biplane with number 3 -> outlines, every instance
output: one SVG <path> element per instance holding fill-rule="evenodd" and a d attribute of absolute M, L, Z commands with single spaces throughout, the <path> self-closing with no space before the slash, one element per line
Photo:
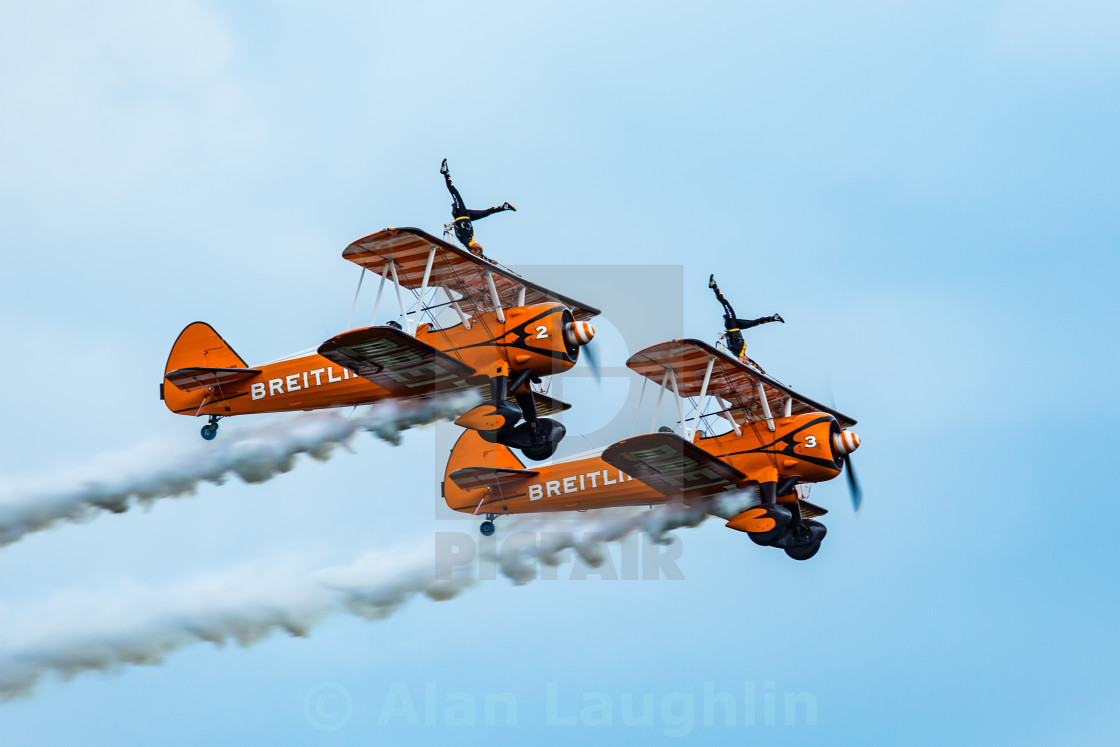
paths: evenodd
<path fill-rule="evenodd" d="M 657 410 L 666 391 L 675 397 L 679 431 L 665 426 L 659 431 L 628 438 L 601 450 L 528 469 L 508 448 L 484 441 L 471 431 L 462 434 L 452 450 L 442 486 L 448 507 L 461 512 L 486 515 L 480 531 L 486 536 L 494 532 L 493 518 L 508 514 L 579 510 L 678 502 L 728 519 L 727 526 L 747 533 L 756 544 L 781 548 L 793 559 L 805 560 L 816 554 L 827 530 L 816 518 L 827 512 L 806 500 L 810 484 L 836 478 L 846 465 L 853 505 L 858 510 L 861 498 L 849 458 L 861 441 L 850 429 L 857 421 L 797 393 L 766 374 L 696 339 L 664 342 L 633 354 L 626 366 L 660 386 Z M 730 492 L 740 498 L 749 491 L 756 492 L 753 502 L 718 500 Z M 691 399 L 695 409 L 686 417 L 685 401 Z"/>
<path fill-rule="evenodd" d="M 210 417 L 201 434 L 208 440 L 216 435 L 219 419 L 235 415 L 362 405 L 386 399 L 417 400 L 474 388 L 482 394 L 484 402 L 455 420 L 486 441 L 519 449 L 532 460 L 550 458 L 565 433 L 561 424 L 545 416 L 570 407 L 534 388 L 546 377 L 571 369 L 579 359 L 581 347 L 592 341 L 594 330 L 587 320 L 599 314 L 597 309 L 537 285 L 504 268 L 414 228 L 386 229 L 355 241 L 344 250 L 342 257 L 381 277 L 372 320 L 376 321 L 387 282 L 393 284 L 401 322 L 351 329 L 329 339 L 315 349 L 252 368 L 206 323 L 196 322 L 183 329 L 171 350 L 160 389 L 161 397 L 172 413 Z"/>

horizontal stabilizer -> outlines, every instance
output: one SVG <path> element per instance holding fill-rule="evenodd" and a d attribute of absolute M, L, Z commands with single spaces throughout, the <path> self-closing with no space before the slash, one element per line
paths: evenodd
<path fill-rule="evenodd" d="M 466 378 L 474 374 L 473 369 L 457 360 L 397 329 L 386 325 L 352 330 L 338 335 L 323 343 L 318 349 L 319 354 L 387 390 L 395 397 L 424 397 L 468 388 Z"/>
<path fill-rule="evenodd" d="M 674 433 L 653 433 L 639 436 L 621 441 L 608 447 L 601 456 L 604 461 L 666 495 L 710 494 L 714 490 L 727 490 L 736 489 L 745 476 L 742 472 Z"/>
<path fill-rule="evenodd" d="M 182 391 L 186 392 L 209 387 L 219 387 L 252 378 L 261 373 L 261 369 L 200 367 L 195 366 L 178 369 L 165 374 L 165 378 L 173 385 Z"/>
<path fill-rule="evenodd" d="M 461 489 L 470 491 L 482 488 L 493 487 L 501 488 L 511 486 L 524 480 L 538 475 L 539 471 L 488 467 L 467 467 L 458 469 L 450 473 L 449 478 Z"/>

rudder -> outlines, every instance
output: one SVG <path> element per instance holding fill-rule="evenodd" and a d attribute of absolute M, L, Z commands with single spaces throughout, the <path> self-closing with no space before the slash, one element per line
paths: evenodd
<path fill-rule="evenodd" d="M 470 512 L 477 506 L 481 493 L 477 490 L 467 490 L 456 484 L 450 475 L 460 469 L 486 468 L 516 472 L 525 471 L 525 466 L 508 447 L 484 440 L 477 431 L 467 429 L 462 433 L 452 449 L 444 474 L 443 487 L 443 496 L 448 506 L 454 510 Z"/>
<path fill-rule="evenodd" d="M 246 363 L 210 325 L 204 322 L 194 322 L 183 329 L 173 345 L 165 367 L 165 374 L 171 371 L 192 366 L 199 366 L 219 368 L 249 368 Z"/>
<path fill-rule="evenodd" d="M 204 322 L 193 322 L 183 329 L 172 346 L 165 367 L 165 374 L 181 369 L 192 367 L 225 368 L 248 368 L 247 364 L 211 326 Z M 194 414 L 193 409 L 200 406 L 206 395 L 206 390 L 183 392 L 165 380 L 161 387 L 161 393 L 166 405 L 171 411 L 186 414 Z"/>

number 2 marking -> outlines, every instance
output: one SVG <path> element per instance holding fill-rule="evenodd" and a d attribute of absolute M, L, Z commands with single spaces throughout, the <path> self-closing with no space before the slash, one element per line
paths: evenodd
<path fill-rule="evenodd" d="M 815 436 L 811 435 L 807 435 L 805 438 L 805 448 L 817 448 L 817 440 Z"/>
<path fill-rule="evenodd" d="M 545 339 L 549 338 L 548 330 L 545 325 L 541 325 L 536 328 L 537 334 L 535 339 Z"/>

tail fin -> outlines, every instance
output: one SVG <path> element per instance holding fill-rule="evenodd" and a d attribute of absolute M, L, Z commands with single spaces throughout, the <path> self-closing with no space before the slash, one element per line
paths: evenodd
<path fill-rule="evenodd" d="M 245 362 L 208 323 L 194 322 L 183 329 L 173 345 L 165 366 L 165 375 L 173 371 L 194 367 L 217 368 L 249 368 Z M 170 411 L 193 415 L 206 396 L 206 390 L 185 392 L 172 385 L 167 385 L 166 379 L 161 386 L 161 395 Z"/>
<path fill-rule="evenodd" d="M 460 436 L 451 452 L 445 472 L 443 484 L 443 495 L 448 506 L 454 510 L 472 513 L 484 501 L 488 491 L 495 494 L 495 498 L 500 495 L 502 483 L 513 482 L 535 475 L 535 471 L 525 470 L 524 465 L 510 449 L 503 445 L 486 441 L 475 430 L 467 429 Z M 489 472 L 489 479 L 465 479 L 471 472 L 475 478 Z"/>

